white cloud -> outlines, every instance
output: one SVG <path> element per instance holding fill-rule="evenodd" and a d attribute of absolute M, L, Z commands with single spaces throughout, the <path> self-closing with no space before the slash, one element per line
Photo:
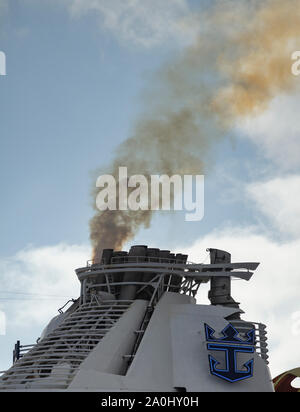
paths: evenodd
<path fill-rule="evenodd" d="M 253 228 L 229 228 L 213 232 L 195 243 L 193 247 L 186 250 L 192 261 L 199 262 L 203 256 L 203 251 L 207 248 L 219 248 L 231 252 L 233 262 L 243 262 L 248 261 L 261 262 L 260 266 L 249 283 L 244 281 L 234 281 L 232 294 L 235 299 L 241 303 L 241 308 L 246 312 L 242 319 L 264 323 L 268 326 L 268 332 L 270 355 L 270 366 L 273 378 L 286 370 L 300 366 L 300 356 L 299 352 L 300 342 L 300 334 L 294 334 L 297 329 L 295 316 L 300 310 L 300 276 L 299 261 L 300 239 L 283 244 L 277 243 L 269 239 L 263 234 L 259 233 Z M 199 302 L 207 302 L 207 293 L 208 287 L 202 286 L 203 290 L 199 295 Z"/>
<path fill-rule="evenodd" d="M 67 302 L 68 298 L 78 298 L 79 294 L 80 286 L 73 269 L 84 266 L 90 254 L 89 248 L 85 246 L 69 245 L 62 244 L 57 246 L 25 249 L 9 259 L 0 259 L 0 265 L 1 281 L 0 298 L 6 297 L 15 300 L 6 302 L 0 300 L 1 304 L 0 308 L 6 313 L 7 319 L 7 328 L 12 327 L 31 327 L 38 326 L 43 328 L 48 321 L 57 314 L 57 309 Z M 14 292 L 23 293 L 26 295 L 16 294 L 7 294 L 4 292 Z"/>
<path fill-rule="evenodd" d="M 255 182 L 248 186 L 247 191 L 248 196 L 254 201 L 258 210 L 271 221 L 271 222 L 280 233 L 296 236 L 300 236 L 300 175 L 290 175 L 283 177 L 277 178 L 264 182 Z"/>
<path fill-rule="evenodd" d="M 69 7 L 73 16 L 81 16 L 87 13 L 95 13 L 99 16 L 101 27 L 110 31 L 121 41 L 130 42 L 145 47 L 151 47 L 165 42 L 174 39 L 186 42 L 191 33 L 188 33 L 190 29 L 186 22 L 186 18 L 190 15 L 190 11 L 187 0 L 108 0 L 68 0 Z"/>
<path fill-rule="evenodd" d="M 249 118 L 239 124 L 239 130 L 243 132 L 250 139 L 257 145 L 263 155 L 274 162 L 282 171 L 290 171 L 299 170 L 300 166 L 300 137 L 299 94 L 291 96 L 280 96 L 274 99 L 268 110 L 256 118 Z"/>

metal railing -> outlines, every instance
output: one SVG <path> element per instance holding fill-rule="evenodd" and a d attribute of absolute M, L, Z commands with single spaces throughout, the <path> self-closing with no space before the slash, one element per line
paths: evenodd
<path fill-rule="evenodd" d="M 192 262 L 187 262 L 187 261 L 183 259 L 171 258 L 153 257 L 143 256 L 120 256 L 116 257 L 111 258 L 111 264 L 115 264 L 136 263 L 159 263 L 168 264 L 166 263 L 175 264 L 195 264 Z M 88 261 L 87 262 L 87 267 L 89 268 L 103 265 L 106 263 L 102 260 L 98 262 L 94 260 L 90 260 Z"/>
<path fill-rule="evenodd" d="M 203 264 L 185 263 L 171 263 L 168 258 L 166 263 L 158 261 L 166 259 L 146 258 L 151 261 L 146 262 L 145 258 L 137 257 L 135 262 L 130 262 L 110 264 L 99 264 L 92 266 L 87 266 L 76 270 L 76 273 L 80 281 L 94 275 L 132 272 L 142 273 L 140 272 L 172 274 L 177 275 L 182 277 L 191 276 L 198 280 L 204 281 L 208 281 L 214 277 L 228 277 L 239 278 L 245 280 L 250 280 L 259 263 L 250 263 L 214 264 L 207 265 Z"/>
<path fill-rule="evenodd" d="M 14 347 L 13 354 L 13 364 L 19 360 L 35 346 L 35 344 L 27 345 L 21 345 L 20 341 L 17 341 L 17 342 Z"/>

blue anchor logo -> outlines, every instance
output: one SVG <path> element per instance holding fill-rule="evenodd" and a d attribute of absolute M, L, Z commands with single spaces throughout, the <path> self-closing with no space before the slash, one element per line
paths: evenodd
<path fill-rule="evenodd" d="M 243 340 L 238 337 L 239 332 L 230 324 L 222 331 L 223 337 L 218 339 L 214 337 L 215 330 L 205 324 L 205 331 L 207 343 L 207 349 L 211 351 L 220 351 L 225 353 L 226 361 L 226 369 L 218 369 L 217 366 L 221 363 L 209 354 L 209 360 L 210 370 L 213 375 L 218 377 L 231 383 L 251 378 L 253 376 L 254 366 L 254 358 L 244 364 L 246 371 L 237 370 L 237 357 L 238 353 L 254 353 L 255 337 L 255 330 L 248 331 L 246 340 Z"/>

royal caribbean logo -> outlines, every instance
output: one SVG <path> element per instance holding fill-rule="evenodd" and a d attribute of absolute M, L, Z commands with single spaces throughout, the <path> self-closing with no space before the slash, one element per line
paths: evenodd
<path fill-rule="evenodd" d="M 215 330 L 209 326 L 205 324 L 205 332 L 207 344 L 207 349 L 210 351 L 219 351 L 225 353 L 226 365 L 225 369 L 219 369 L 220 362 L 216 360 L 213 356 L 209 355 L 209 360 L 210 370 L 213 375 L 218 377 L 231 383 L 233 383 L 253 377 L 254 363 L 254 359 L 250 360 L 243 365 L 245 369 L 244 371 L 238 370 L 237 361 L 239 353 L 246 353 L 253 354 L 255 350 L 254 348 L 255 342 L 255 328 L 247 333 L 247 337 L 244 341 L 238 337 L 239 333 L 230 323 L 222 332 L 223 338 L 214 338 Z"/>

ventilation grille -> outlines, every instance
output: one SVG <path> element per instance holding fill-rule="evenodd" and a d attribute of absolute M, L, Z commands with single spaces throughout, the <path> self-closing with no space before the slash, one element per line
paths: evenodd
<path fill-rule="evenodd" d="M 31 389 L 50 390 L 67 389 L 77 372 L 81 364 L 101 340 L 118 321 L 128 309 L 133 301 L 107 301 L 103 303 L 94 302 L 93 303 L 81 306 L 66 319 L 62 323 L 57 329 L 48 335 L 23 357 L 10 369 L 0 378 L 0 390 L 22 390 Z"/>

